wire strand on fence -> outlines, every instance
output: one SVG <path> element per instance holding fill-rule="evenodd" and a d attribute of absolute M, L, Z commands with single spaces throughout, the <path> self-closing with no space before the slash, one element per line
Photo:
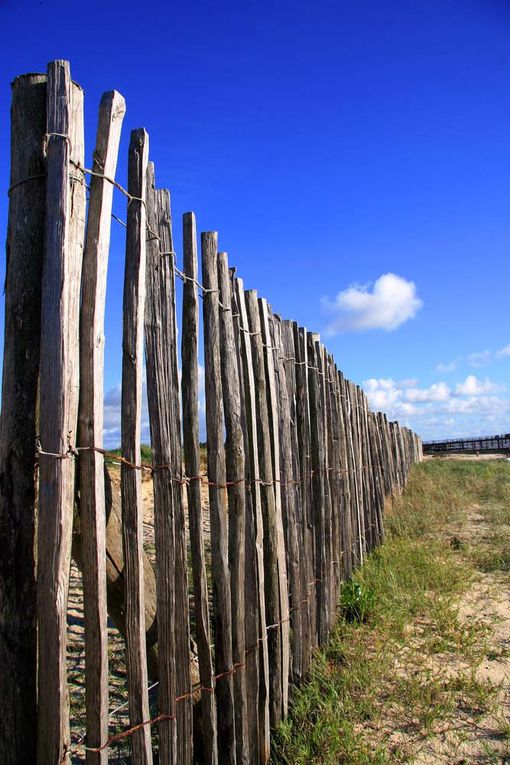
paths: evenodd
<path fill-rule="evenodd" d="M 364 470 L 383 469 L 384 465 L 377 463 L 361 465 L 349 470 L 333 467 L 315 468 L 303 474 L 297 479 L 274 479 L 267 481 L 262 478 L 249 479 L 245 477 L 223 482 L 209 481 L 205 474 L 178 477 L 174 476 L 169 477 L 171 482 L 178 485 L 187 485 L 194 481 L 199 481 L 204 486 L 215 488 L 226 489 L 243 483 L 248 486 L 259 484 L 268 487 L 277 485 L 284 486 L 300 485 L 309 478 L 324 473 L 335 473 L 340 476 L 354 474 Z M 41 456 L 51 457 L 62 460 L 67 459 L 76 459 L 81 452 L 92 451 L 100 454 L 105 458 L 109 458 L 111 464 L 123 465 L 130 469 L 150 472 L 151 476 L 158 471 L 171 470 L 173 466 L 169 464 L 153 465 L 144 462 L 134 463 L 123 456 L 98 446 L 70 446 L 66 452 L 58 453 L 45 451 L 37 440 L 35 453 L 36 459 Z"/>
<path fill-rule="evenodd" d="M 217 682 L 232 676 L 237 672 L 246 667 L 246 659 L 257 650 L 260 644 L 268 639 L 268 632 L 278 628 L 291 621 L 292 615 L 298 611 L 303 610 L 305 606 L 309 604 L 312 596 L 312 589 L 315 585 L 325 581 L 326 570 L 323 570 L 320 576 L 307 583 L 308 595 L 301 599 L 297 605 L 289 609 L 288 614 L 277 622 L 266 626 L 264 634 L 258 637 L 256 643 L 244 651 L 244 661 L 234 663 L 229 669 L 214 675 L 212 687 L 199 684 L 190 691 L 175 698 L 175 704 L 191 699 L 199 693 L 215 693 Z M 114 744 L 129 737 L 142 728 L 168 721 L 173 721 L 177 719 L 177 714 L 161 713 L 155 717 L 137 724 L 109 737 L 105 743 L 97 747 L 90 747 L 76 743 L 73 749 L 75 753 L 81 750 L 92 752 L 100 752 Z M 336 559 L 329 562 L 329 566 L 342 563 L 340 559 Z"/>

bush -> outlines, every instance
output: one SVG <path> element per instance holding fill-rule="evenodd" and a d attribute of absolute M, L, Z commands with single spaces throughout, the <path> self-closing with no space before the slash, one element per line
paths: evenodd
<path fill-rule="evenodd" d="M 347 622 L 365 622 L 373 611 L 375 603 L 375 595 L 372 589 L 355 580 L 351 580 L 343 585 L 341 592 L 340 601 L 341 614 Z"/>

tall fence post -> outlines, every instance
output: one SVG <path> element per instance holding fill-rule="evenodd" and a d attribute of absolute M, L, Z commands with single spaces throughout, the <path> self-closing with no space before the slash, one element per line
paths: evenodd
<path fill-rule="evenodd" d="M 53 765 L 65 758 L 70 746 L 66 653 L 67 603 L 75 488 L 73 455 L 76 441 L 79 377 L 79 298 L 84 226 L 85 187 L 83 182 L 70 180 L 70 159 L 83 165 L 83 92 L 72 84 L 68 61 L 55 61 L 48 65 L 47 96 L 47 164 L 44 261 L 42 291 L 40 390 L 40 474 L 38 541 L 38 635 L 40 656 L 38 682 L 38 764 Z"/>
<path fill-rule="evenodd" d="M 197 280 L 198 275 L 197 240 L 195 215 L 191 212 L 183 215 L 183 266 L 186 277 L 183 292 L 182 337 L 181 353 L 182 359 L 182 389 L 183 443 L 185 470 L 188 477 L 187 490 L 192 572 L 194 592 L 196 633 L 200 680 L 202 688 L 210 689 L 201 691 L 200 704 L 202 727 L 202 744 L 204 765 L 218 765 L 217 742 L 216 701 L 212 690 L 214 686 L 209 611 L 208 588 L 204 539 L 200 471 L 199 394 L 199 366 L 198 362 L 199 316 Z"/>
<path fill-rule="evenodd" d="M 233 657 L 234 665 L 242 670 L 234 673 L 234 689 L 237 765 L 248 765 L 250 761 L 247 712 L 246 679 L 244 668 L 246 647 L 244 621 L 240 616 L 245 613 L 245 550 L 246 516 L 245 454 L 242 424 L 242 406 L 239 367 L 235 342 L 230 279 L 227 254 L 221 251 L 218 255 L 218 284 L 220 299 L 220 326 L 222 383 L 226 436 L 226 477 L 228 485 L 229 545 L 229 563 L 231 584 Z"/>
<path fill-rule="evenodd" d="M 172 323 L 169 297 L 170 281 L 173 277 L 173 261 L 170 254 L 160 255 L 166 248 L 162 244 L 159 232 L 161 219 L 165 217 L 167 192 L 154 189 L 154 166 L 150 162 L 147 177 L 147 222 L 148 226 L 146 272 L 145 331 L 147 391 L 153 462 L 154 517 L 156 552 L 157 614 L 158 642 L 158 697 L 160 713 L 168 717 L 159 723 L 159 757 L 162 765 L 175 765 L 179 762 L 177 754 L 177 726 L 176 721 L 177 671 L 175 637 L 176 614 L 175 603 L 175 512 L 171 481 L 167 472 L 172 460 L 172 431 L 175 426 L 169 404 L 173 380 L 170 352 L 172 345 Z"/>
<path fill-rule="evenodd" d="M 147 659 L 146 655 L 143 562 L 143 515 L 141 485 L 141 470 L 132 466 L 140 465 L 142 388 L 143 332 L 146 266 L 146 182 L 148 158 L 148 135 L 142 128 L 131 132 L 128 167 L 128 190 L 129 194 L 123 310 L 122 417 L 121 425 L 122 455 L 130 464 L 123 462 L 121 466 L 121 486 L 126 595 L 126 644 L 130 724 L 136 726 L 149 719 Z M 138 765 L 152 765 L 151 726 L 143 725 L 131 734 L 133 757 Z"/>
<path fill-rule="evenodd" d="M 15 78 L 12 88 L 11 125 L 11 158 L 5 290 L 5 317 L 1 414 L 0 419 L 0 535 L 2 539 L 2 553 L 0 557 L 0 665 L 3 671 L 0 686 L 0 762 L 10 765 L 32 765 L 36 760 L 36 703 L 37 681 L 36 591 L 34 551 L 35 507 L 34 454 L 37 429 L 36 417 L 40 348 L 41 279 L 43 264 L 45 189 L 45 169 L 43 151 L 43 137 L 46 131 L 46 75 L 31 74 Z"/>
<path fill-rule="evenodd" d="M 108 737 L 108 657 L 106 571 L 106 518 L 104 472 L 104 456 L 95 449 L 103 446 L 104 366 L 104 321 L 113 193 L 113 185 L 98 175 L 115 176 L 122 123 L 125 112 L 124 98 L 113 90 L 101 98 L 93 171 L 98 174 L 91 177 L 89 208 L 83 264 L 82 285 L 82 304 L 80 328 L 80 369 L 79 444 L 84 448 L 80 453 L 80 509 L 85 627 L 86 672 L 85 679 L 87 727 L 87 743 L 90 748 L 102 748 Z M 87 750 L 87 764 L 92 765 L 106 765 L 109 751 L 105 748 L 96 752 Z"/>
<path fill-rule="evenodd" d="M 232 765 L 236 762 L 235 720 L 232 669 L 232 623 L 230 577 L 228 566 L 228 535 L 226 470 L 224 446 L 224 424 L 220 356 L 220 334 L 217 262 L 217 232 L 204 232 L 201 237 L 202 251 L 202 267 L 205 291 L 203 311 L 204 315 L 204 334 L 205 380 L 209 493 L 211 537 L 212 576 L 214 597 L 214 607 L 216 674 L 221 676 L 216 680 L 219 762 Z"/>

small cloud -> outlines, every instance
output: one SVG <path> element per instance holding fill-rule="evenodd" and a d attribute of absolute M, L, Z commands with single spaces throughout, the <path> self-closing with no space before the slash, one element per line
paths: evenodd
<path fill-rule="evenodd" d="M 500 358 L 506 357 L 510 357 L 510 344 L 509 344 L 499 350 L 496 355 Z"/>
<path fill-rule="evenodd" d="M 443 382 L 433 384 L 427 388 L 412 388 L 406 391 L 405 398 L 410 401 L 419 402 L 445 401 L 450 398 L 450 390 L 447 384 Z"/>
<path fill-rule="evenodd" d="M 461 396 L 481 396 L 501 390 L 500 386 L 490 381 L 489 378 L 485 378 L 485 380 L 481 380 L 474 375 L 468 375 L 462 383 L 457 384 L 455 391 L 456 395 Z"/>
<path fill-rule="evenodd" d="M 354 284 L 337 294 L 334 300 L 326 297 L 321 301 L 325 311 L 333 317 L 326 330 L 329 336 L 348 331 L 364 331 L 372 329 L 394 330 L 413 317 L 424 303 L 417 297 L 415 284 L 395 274 L 389 273 L 381 276 L 374 282 L 371 291 L 371 284 L 365 285 Z"/>
<path fill-rule="evenodd" d="M 441 374 L 446 373 L 450 373 L 456 370 L 458 366 L 460 359 L 458 358 L 450 362 L 444 363 L 438 363 L 435 367 L 434 371 Z"/>
<path fill-rule="evenodd" d="M 491 363 L 493 356 L 492 352 L 488 350 L 485 351 L 474 353 L 468 355 L 467 359 L 469 366 L 476 368 L 482 367 L 487 365 Z"/>

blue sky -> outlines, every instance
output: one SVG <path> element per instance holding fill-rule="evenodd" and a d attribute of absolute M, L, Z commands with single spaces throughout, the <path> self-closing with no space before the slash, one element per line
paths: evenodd
<path fill-rule="evenodd" d="M 117 177 L 125 181 L 129 130 L 143 125 L 148 130 L 158 183 L 171 189 L 177 252 L 180 248 L 181 213 L 194 209 L 200 230 L 218 229 L 220 242 L 248 287 L 258 288 L 277 312 L 321 333 L 344 373 L 367 390 L 373 404 L 414 428 L 425 438 L 510 431 L 510 324 L 508 317 L 510 222 L 510 4 L 505 0 L 342 0 L 313 2 L 157 2 L 45 0 L 0 0 L 0 137 L 4 152 L 0 167 L 0 187 L 8 188 L 9 83 L 18 73 L 44 70 L 49 59 L 67 58 L 86 95 L 87 160 L 90 164 L 99 99 L 103 91 L 115 88 L 126 97 L 127 109 Z M 120 370 L 123 232 L 114 227 L 108 291 L 106 389 L 110 441 L 116 440 Z M 0 198 L 0 231 L 6 232 L 7 194 Z M 124 216 L 123 199 L 116 200 L 116 211 Z"/>

